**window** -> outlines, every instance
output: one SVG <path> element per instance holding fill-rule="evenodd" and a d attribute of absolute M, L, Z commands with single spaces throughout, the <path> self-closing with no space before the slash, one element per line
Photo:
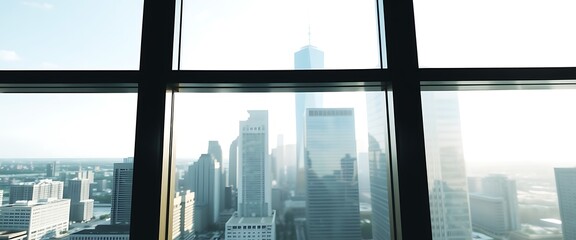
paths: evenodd
<path fill-rule="evenodd" d="M 367 1 L 310 1 L 311 19 L 321 16 L 318 11 L 333 15 L 328 6 L 349 6 L 335 18 L 324 17 L 327 28 L 310 23 L 313 44 L 336 44 L 335 48 L 318 45 L 325 54 L 326 64 L 324 69 L 293 71 L 290 58 L 306 42 L 307 26 L 295 28 L 304 35 L 302 42 L 283 48 L 266 47 L 264 51 L 250 52 L 251 48 L 238 48 L 240 53 L 224 52 L 251 34 L 238 34 L 227 37 L 203 38 L 241 32 L 249 19 L 233 18 L 244 14 L 265 15 L 266 19 L 253 25 L 277 24 L 291 9 L 271 6 L 275 11 L 249 12 L 256 8 L 268 6 L 258 1 L 233 2 L 255 8 L 235 12 L 226 3 L 210 9 L 202 2 L 144 0 L 142 14 L 132 7 L 135 1 L 121 1 L 108 4 L 70 1 L 66 6 L 79 6 L 93 11 L 70 11 L 56 16 L 53 12 L 61 10 L 59 2 L 28 1 L 20 0 L 2 3 L 0 30 L 4 30 L 0 44 L 0 90 L 4 93 L 108 93 L 131 92 L 138 86 L 137 105 L 126 111 L 136 111 L 134 150 L 134 166 L 130 236 L 135 239 L 171 239 L 178 234 L 172 231 L 177 216 L 174 210 L 193 200 L 187 192 L 176 193 L 179 151 L 178 114 L 178 98 L 184 95 L 243 93 L 297 94 L 344 92 L 374 92 L 383 99 L 376 122 L 385 124 L 372 134 L 385 151 L 368 155 L 376 158 L 386 153 L 389 176 L 379 175 L 378 181 L 387 180 L 389 193 L 382 200 L 389 204 L 388 212 L 372 207 L 372 212 L 389 216 L 391 239 L 458 239 L 472 230 L 457 228 L 440 238 L 434 236 L 439 227 L 435 222 L 465 222 L 467 218 L 462 202 L 451 202 L 462 207 L 446 216 L 435 215 L 430 204 L 441 195 L 430 193 L 428 169 L 426 153 L 428 149 L 426 115 L 422 106 L 427 91 L 572 88 L 575 83 L 576 71 L 569 58 L 573 48 L 562 44 L 572 40 L 570 11 L 574 5 L 563 1 L 548 2 L 516 1 L 470 3 L 381 0 Z M 229 24 L 207 21 L 213 28 L 198 25 L 201 15 L 194 11 L 210 11 L 209 16 L 225 15 L 235 19 Z M 62 46 L 50 45 L 55 38 L 45 35 L 46 31 L 86 31 L 91 27 L 96 36 L 57 34 L 56 39 L 68 44 Z M 483 22 L 478 9 L 485 9 L 517 22 Z M 337 37 L 347 33 L 359 39 L 339 44 L 335 36 L 323 41 L 315 30 L 333 32 Z M 278 27 L 261 38 L 265 43 L 254 41 L 249 44 L 270 44 L 269 39 L 281 38 L 290 29 Z M 97 18 L 113 25 L 98 29 L 100 22 L 85 22 L 88 17 L 99 13 L 102 7 L 107 16 Z M 343 62 L 328 65 L 329 48 L 344 52 L 336 59 Z M 554 172 L 556 181 L 570 181 L 572 175 L 561 170 Z M 247 142 L 255 142 L 263 137 L 254 130 L 246 133 Z M 280 51 L 285 52 L 282 62 L 262 60 Z M 306 229 L 306 219 L 294 218 L 294 229 Z M 45 16 L 51 15 L 66 20 L 52 26 Z M 491 40 L 498 39 L 494 45 L 473 43 L 480 37 Z M 112 38 L 102 39 L 102 32 L 97 30 L 118 32 Z M 361 232 L 371 232 L 368 221 L 361 221 Z M 219 53 L 217 58 L 209 58 L 202 54 L 211 50 Z M 458 150 L 442 149 L 443 154 L 457 156 Z M 266 225 L 266 232 L 278 231 L 276 224 Z M 365 6 L 357 18 L 347 14 Z M 466 194 L 453 190 L 452 195 L 465 199 Z M 450 164 L 453 173 L 463 175 L 456 165 Z M 30 27 L 17 29 L 16 19 Z M 356 55 L 359 49 L 366 49 L 366 58 Z M 369 35 L 361 36 L 354 33 L 366 28 Z M 490 26 L 484 35 L 474 29 Z M 177 6 L 182 6 L 182 26 L 179 18 Z M 553 12 L 547 17 L 533 13 L 538 8 L 538 13 Z M 531 29 L 544 33 L 533 38 Z M 555 108 L 558 104 L 548 103 L 546 109 Z M 442 110 L 448 113 L 452 105 L 447 104 Z M 211 103 L 199 100 L 193 106 Z M 209 46 L 201 43 L 232 44 Z M 463 16 L 457 21 L 449 21 L 455 16 Z M 87 60 L 103 60 L 88 65 Z M 460 67 L 500 67 L 473 69 Z M 303 19 L 297 16 L 292 18 L 300 23 Z M 218 233 L 206 238 L 225 236 Z M 113 16 L 123 16 L 122 20 L 115 20 Z M 96 69 L 100 71 L 66 71 Z M 348 158 L 342 158 L 345 165 L 350 162 Z M 364 23 L 346 25 L 358 20 Z M 141 57 L 139 62 L 133 61 L 135 56 Z M 523 16 L 543 16 L 529 19 Z M 87 28 L 72 28 L 78 24 Z M 63 46 L 75 50 L 66 52 Z M 102 41 L 89 45 L 94 39 Z M 55 71 L 28 71 L 48 69 Z M 436 9 L 449 9 L 442 13 Z M 46 21 L 29 21 L 38 18 Z M 45 28 L 32 29 L 37 25 Z M 113 138 L 116 133 L 106 134 Z"/>

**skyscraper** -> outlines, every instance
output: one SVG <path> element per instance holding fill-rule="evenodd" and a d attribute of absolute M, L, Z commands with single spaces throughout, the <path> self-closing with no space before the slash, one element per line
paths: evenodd
<path fill-rule="evenodd" d="M 68 182 L 69 195 L 71 200 L 70 207 L 70 220 L 78 222 L 90 220 L 93 216 L 93 212 L 94 202 L 92 199 L 89 199 L 90 183 L 90 179 L 73 179 Z"/>
<path fill-rule="evenodd" d="M 331 239 L 338 240 L 361 239 L 360 224 L 358 179 L 357 170 L 354 110 L 350 108 L 309 108 L 306 115 L 305 140 L 306 159 L 305 163 L 307 188 L 306 195 L 306 221 L 307 239 Z"/>
<path fill-rule="evenodd" d="M 238 151 L 238 211 L 230 218 L 226 224 L 226 239 L 267 239 L 274 240 L 276 236 L 275 231 L 275 214 L 271 208 L 271 178 L 270 174 L 271 166 L 268 153 L 268 112 L 264 110 L 251 110 L 249 119 L 245 121 L 240 121 L 239 128 Z"/>
<path fill-rule="evenodd" d="M 463 152 L 459 112 L 458 96 L 456 92 L 435 92 L 423 91 L 422 96 L 422 106 L 424 125 L 424 130 L 429 192 L 432 232 L 434 240 L 466 240 L 472 238 L 472 229 L 470 219 L 466 172 Z"/>
<path fill-rule="evenodd" d="M 111 215 L 111 224 L 130 224 L 131 210 L 132 191 L 133 169 L 133 163 L 114 163 L 113 183 L 112 192 Z"/>
<path fill-rule="evenodd" d="M 237 143 L 238 139 L 236 139 L 231 143 L 229 151 L 229 167 L 228 171 L 229 177 L 229 186 L 234 186 L 232 187 L 237 188 L 237 154 L 238 148 Z"/>
<path fill-rule="evenodd" d="M 382 93 L 374 92 L 366 93 L 368 143 L 368 149 L 369 153 L 368 157 L 370 173 L 370 182 L 372 213 L 372 217 L 371 221 L 374 240 L 387 240 L 391 239 L 390 233 L 389 189 L 389 179 L 388 172 L 389 166 L 386 151 L 388 144 L 387 122 L 385 97 Z"/>
<path fill-rule="evenodd" d="M 220 192 L 218 189 L 220 178 L 220 166 L 218 161 L 214 158 L 212 154 L 202 154 L 198 160 L 189 166 L 188 173 L 189 177 L 187 181 L 190 181 L 191 191 L 195 193 L 195 215 L 194 224 L 196 228 L 195 230 L 201 232 L 205 230 L 207 226 L 216 222 L 219 215 Z"/>
<path fill-rule="evenodd" d="M 555 168 L 555 173 L 557 193 L 561 219 L 562 223 L 562 227 L 564 239 L 576 239 L 576 172 L 576 168 Z"/>
<path fill-rule="evenodd" d="M 225 181 L 226 179 L 225 174 L 222 155 L 222 151 L 221 147 L 218 142 L 219 141 L 209 141 L 208 150 L 208 154 L 211 154 L 215 159 L 218 163 L 219 166 L 217 174 L 219 179 L 218 182 L 219 184 L 215 186 L 215 187 L 218 192 L 218 196 L 219 204 L 216 211 L 215 220 L 218 219 L 220 213 L 224 207 L 224 189 L 226 185 Z"/>
<path fill-rule="evenodd" d="M 295 93 L 295 100 L 296 144 L 296 172 L 297 174 L 296 195 L 305 195 L 305 182 L 303 182 L 305 178 L 304 159 L 305 161 L 304 140 L 304 123 L 306 116 L 306 108 L 321 108 L 323 104 L 322 95 L 318 93 Z M 310 45 L 305 46 L 294 54 L 294 66 L 296 70 L 313 69 L 320 69 L 324 68 L 324 54 L 321 50 L 309 44 Z"/>

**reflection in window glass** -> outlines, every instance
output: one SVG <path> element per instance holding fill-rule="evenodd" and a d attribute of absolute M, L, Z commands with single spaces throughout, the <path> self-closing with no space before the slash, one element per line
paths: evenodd
<path fill-rule="evenodd" d="M 320 237 L 331 239 L 389 239 L 388 190 L 387 182 L 388 160 L 385 149 L 387 134 L 383 93 L 340 92 L 336 93 L 177 93 L 175 100 L 176 177 L 177 181 L 173 215 L 180 214 L 180 224 L 173 224 L 173 236 L 220 236 L 229 239 L 316 239 Z M 193 202 L 184 202 L 185 196 L 192 196 Z M 192 216 L 191 221 L 185 220 L 187 214 Z"/>
<path fill-rule="evenodd" d="M 2 112 L 0 142 L 0 177 L 3 200 L 0 209 L 0 228 L 26 235 L 31 239 L 51 239 L 55 237 L 77 240 L 109 233 L 114 236 L 127 238 L 129 234 L 131 193 L 132 189 L 133 159 L 134 144 L 136 112 L 136 94 L 0 94 L 0 112 Z"/>
<path fill-rule="evenodd" d="M 295 52 L 316 56 L 323 55 L 325 62 L 322 66 L 312 64 L 311 68 L 343 69 L 358 68 L 380 68 L 377 19 L 376 14 L 376 1 L 368 0 L 341 0 L 335 1 L 315 0 L 311 1 L 297 0 L 284 1 L 244 0 L 240 1 L 230 0 L 203 1 L 192 0 L 183 2 L 181 64 L 181 70 L 192 69 L 295 69 L 295 64 L 292 60 Z"/>
<path fill-rule="evenodd" d="M 491 239 L 575 239 L 573 234 L 575 201 L 570 197 L 576 190 L 573 183 L 575 175 L 573 146 L 576 142 L 576 128 L 573 123 L 576 119 L 576 114 L 565 109 L 571 109 L 576 102 L 575 90 L 526 90 L 522 91 L 510 91 L 422 92 L 422 97 L 429 191 L 433 235 L 434 239 L 476 239 L 472 237 Z"/>
<path fill-rule="evenodd" d="M 25 0 L 16 1 L 0 1 L 0 31 L 3 35 L 0 39 L 0 70 L 16 69 L 35 70 L 137 70 L 139 65 L 143 4 L 143 0 L 129 1 L 99 0 L 86 0 L 82 1 L 70 0 L 49 1 Z"/>
<path fill-rule="evenodd" d="M 421 67 L 576 67 L 576 46 L 572 43 L 576 42 L 576 34 L 572 31 L 568 31 L 576 21 L 576 17 L 573 13 L 576 9 L 576 2 L 569 0 L 546 1 L 528 0 L 497 0 L 475 1 L 443 0 L 415 0 L 414 4 L 419 62 Z"/>

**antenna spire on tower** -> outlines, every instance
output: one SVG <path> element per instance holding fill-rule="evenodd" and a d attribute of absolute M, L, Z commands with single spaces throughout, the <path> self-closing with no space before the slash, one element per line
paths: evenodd
<path fill-rule="evenodd" d="M 308 42 L 309 44 L 307 45 L 311 45 L 311 28 L 309 23 L 308 28 Z"/>

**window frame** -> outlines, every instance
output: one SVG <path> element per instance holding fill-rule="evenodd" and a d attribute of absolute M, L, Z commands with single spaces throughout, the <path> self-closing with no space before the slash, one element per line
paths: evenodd
<path fill-rule="evenodd" d="M 162 239 L 171 239 L 171 190 L 173 165 L 171 161 L 173 98 L 174 91 L 211 92 L 230 91 L 235 92 L 336 91 L 386 91 L 389 134 L 391 203 L 391 239 L 432 239 L 429 204 L 420 90 L 512 89 L 572 87 L 576 84 L 576 68 L 453 68 L 429 69 L 419 68 L 417 52 L 413 2 L 397 0 L 376 0 L 381 47 L 380 51 L 381 61 L 386 58 L 388 69 L 352 70 L 203 71 L 199 70 L 181 71 L 172 71 L 176 1 L 144 0 L 140 70 L 134 71 L 0 71 L 0 92 L 138 92 L 137 121 L 136 128 L 133 199 L 132 208 L 131 239 L 150 239 L 150 235 Z"/>

